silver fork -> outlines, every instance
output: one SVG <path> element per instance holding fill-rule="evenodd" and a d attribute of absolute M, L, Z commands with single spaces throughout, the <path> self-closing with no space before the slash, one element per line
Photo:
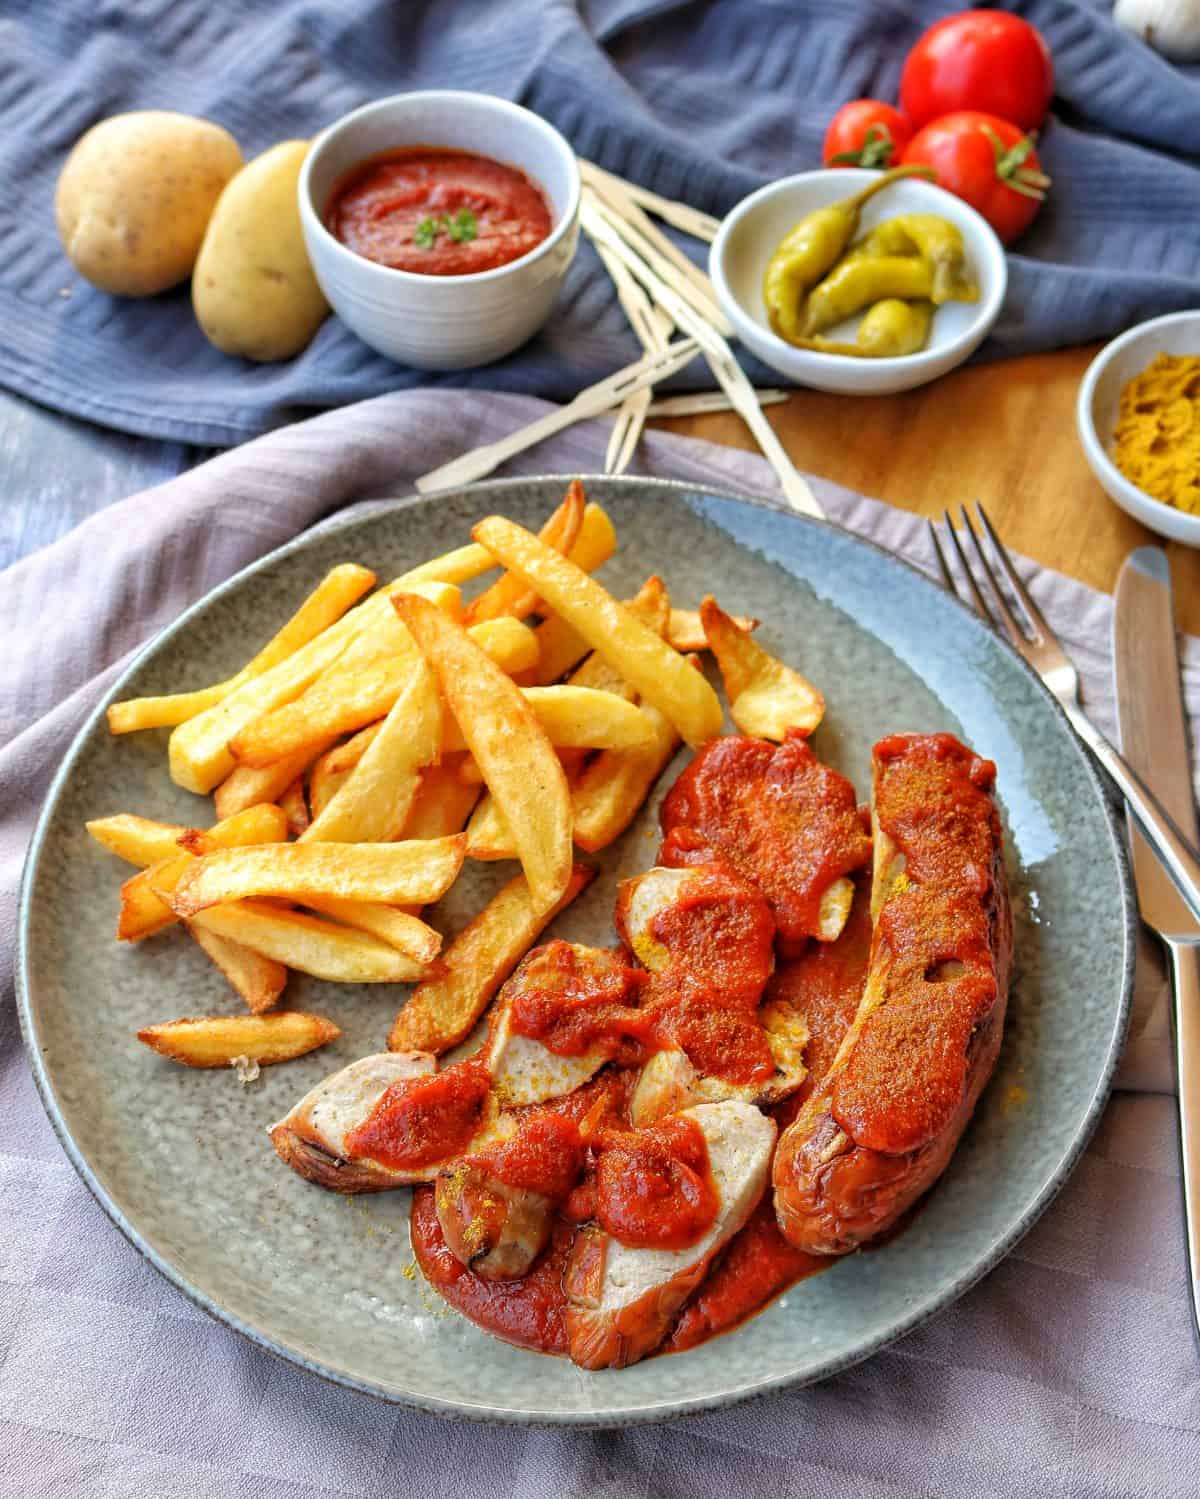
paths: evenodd
<path fill-rule="evenodd" d="M 965 506 L 960 507 L 960 525 L 970 540 L 977 571 L 973 571 L 949 511 L 944 513 L 944 525 L 978 613 L 997 633 L 1006 633 L 1013 646 L 1055 695 L 1074 729 L 1123 794 L 1138 825 L 1194 913 L 1200 920 L 1200 852 L 1191 844 L 1146 783 L 1081 710 L 1077 672 L 1017 572 L 981 504 L 975 502 L 979 526 L 984 530 L 1004 577 L 1020 605 L 1025 619 L 1019 620 L 1006 598 L 999 578 Z M 944 586 L 951 594 L 958 592 L 934 522 L 927 524 Z M 988 603 L 976 573 L 986 579 L 995 607 Z"/>

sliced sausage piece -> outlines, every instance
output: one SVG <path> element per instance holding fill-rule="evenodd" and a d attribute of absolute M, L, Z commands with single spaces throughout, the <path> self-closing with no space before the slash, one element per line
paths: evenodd
<path fill-rule="evenodd" d="M 734 1101 L 696 1106 L 685 1111 L 704 1134 L 719 1209 L 714 1222 L 695 1244 L 681 1250 L 630 1248 L 597 1228 L 579 1234 L 564 1280 L 569 1303 L 565 1321 L 571 1359 L 585 1369 L 622 1368 L 645 1357 L 663 1341 L 683 1303 L 705 1276 L 717 1252 L 743 1225 L 765 1191 L 776 1132 L 774 1123 L 751 1104 Z"/>
<path fill-rule="evenodd" d="M 578 1124 L 567 1115 L 548 1110 L 530 1110 L 520 1117 L 508 1115 L 504 1123 L 512 1132 L 446 1169 L 438 1177 L 435 1192 L 435 1208 L 445 1244 L 460 1263 L 487 1280 L 521 1278 L 528 1272 L 550 1240 L 558 1206 L 576 1183 L 583 1166 L 584 1152 Z"/>
<path fill-rule="evenodd" d="M 630 1120 L 638 1128 L 695 1104 L 736 1099 L 765 1107 L 787 1098 L 801 1087 L 807 1075 L 804 1057 L 810 1034 L 805 1016 L 788 1004 L 767 1002 L 757 1012 L 776 1068 L 773 1076 L 760 1085 L 736 1085 L 721 1078 L 699 1074 L 683 1051 L 674 1049 L 655 1053 L 642 1068 L 630 1101 Z"/>
<path fill-rule="evenodd" d="M 995 768 L 949 735 L 893 735 L 875 746 L 875 881 L 872 903 L 876 918 L 865 990 L 858 1011 L 828 1070 L 780 1141 L 773 1172 L 775 1206 L 780 1229 L 795 1247 L 818 1255 L 850 1252 L 893 1226 L 944 1171 L 997 1060 L 1006 1008 L 1013 931 L 999 817 L 992 795 Z"/>
<path fill-rule="evenodd" d="M 432 1180 L 448 1159 L 459 1155 L 468 1142 L 485 1140 L 498 1112 L 484 1082 L 473 1087 L 465 1108 L 458 1109 L 456 1145 L 437 1158 L 413 1166 L 397 1165 L 387 1152 L 364 1143 L 364 1136 L 408 1093 L 427 1081 L 467 1071 L 471 1064 L 460 1063 L 438 1075 L 436 1058 L 424 1052 L 384 1052 L 354 1062 L 317 1085 L 282 1119 L 267 1131 L 280 1158 L 305 1179 L 333 1191 L 350 1194 L 378 1191 Z M 436 1098 L 427 1114 L 435 1114 L 438 1106 Z"/>
<path fill-rule="evenodd" d="M 663 803 L 660 820 L 665 837 L 660 864 L 688 863 L 720 853 L 736 870 L 759 887 L 771 905 L 784 955 L 795 955 L 809 939 L 835 940 L 849 908 L 850 887 L 840 881 L 868 863 L 871 846 L 851 782 L 816 758 L 803 735 L 791 731 L 781 745 L 741 735 L 721 736 L 707 743 L 681 775 Z"/>
<path fill-rule="evenodd" d="M 603 1029 L 602 1017 L 635 1003 L 643 976 L 632 970 L 618 952 L 555 940 L 532 951 L 502 988 L 494 1008 L 484 1055 L 499 1102 L 510 1108 L 566 1096 L 587 1083 L 614 1054 L 616 1042 L 607 1035 L 603 1044 L 587 1044 L 587 1031 L 595 1022 Z"/>

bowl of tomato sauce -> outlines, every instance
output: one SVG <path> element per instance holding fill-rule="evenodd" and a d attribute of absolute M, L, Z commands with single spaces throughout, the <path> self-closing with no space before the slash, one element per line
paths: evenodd
<path fill-rule="evenodd" d="M 431 90 L 398 95 L 363 106 L 330 126 L 313 142 L 297 187 L 305 239 L 316 277 L 335 312 L 367 345 L 401 363 L 433 371 L 473 367 L 501 359 L 535 334 L 549 316 L 577 247 L 580 192 L 579 166 L 567 140 L 541 117 L 504 99 L 469 91 Z"/>

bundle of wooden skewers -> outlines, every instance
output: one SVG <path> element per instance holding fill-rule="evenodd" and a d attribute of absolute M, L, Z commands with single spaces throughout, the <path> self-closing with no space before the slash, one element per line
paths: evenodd
<path fill-rule="evenodd" d="M 641 358 L 580 393 L 577 398 L 518 431 L 437 468 L 416 481 L 419 493 L 470 483 L 487 476 L 508 459 L 570 425 L 615 410 L 616 417 L 606 456 L 604 472 L 619 473 L 629 467 L 647 418 L 732 409 L 743 418 L 778 477 L 783 494 L 796 511 L 818 517 L 823 514 L 807 482 L 796 471 L 761 409 L 787 397 L 783 390 L 755 390 L 729 346 L 734 330 L 719 308 L 711 281 L 654 222 L 655 217 L 701 240 L 712 241 L 719 226 L 717 219 L 637 186 L 582 160 L 581 224 L 614 283 L 619 300 L 645 352 Z M 654 401 L 653 388 L 702 354 L 720 390 Z"/>

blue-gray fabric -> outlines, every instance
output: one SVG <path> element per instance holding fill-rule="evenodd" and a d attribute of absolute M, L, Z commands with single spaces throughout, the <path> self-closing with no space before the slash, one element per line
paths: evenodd
<path fill-rule="evenodd" d="M 817 165 L 824 128 L 837 105 L 859 94 L 895 98 L 904 53 L 927 24 L 958 7 L 934 0 L 404 0 L 58 0 L 52 6 L 9 0 L 0 25 L 0 382 L 49 406 L 133 433 L 215 445 L 231 444 L 305 413 L 432 380 L 373 354 L 333 318 L 299 359 L 263 367 L 226 357 L 208 345 L 195 324 L 186 287 L 148 301 L 115 300 L 80 281 L 57 246 L 52 209 L 54 179 L 72 142 L 102 116 L 135 108 L 171 108 L 210 117 L 230 128 L 249 157 L 282 138 L 310 135 L 351 108 L 389 93 L 431 86 L 473 88 L 514 98 L 556 123 L 580 153 L 647 186 L 719 215 L 770 178 Z M 1107 337 L 1142 319 L 1200 301 L 1200 70 L 1176 68 L 1115 28 L 1101 0 L 1021 0 L 1012 6 L 1042 29 L 1054 55 L 1058 92 L 1038 150 L 1055 186 L 1039 218 L 1012 256 L 1009 296 L 984 356 L 1048 349 Z M 483 386 L 562 399 L 637 355 L 636 345 L 597 259 L 584 245 L 554 316 L 540 337 L 498 365 L 441 379 L 447 386 Z M 676 384 L 711 385 L 699 361 Z"/>

